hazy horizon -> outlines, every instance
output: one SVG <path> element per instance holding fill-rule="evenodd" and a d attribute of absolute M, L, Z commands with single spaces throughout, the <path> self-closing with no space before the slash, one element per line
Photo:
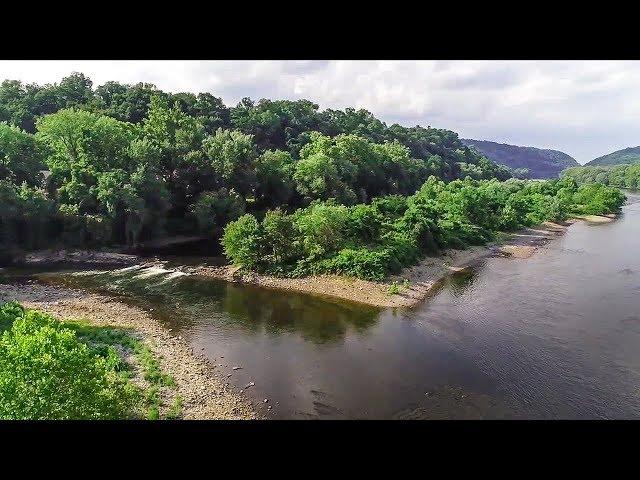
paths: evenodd
<path fill-rule="evenodd" d="M 581 164 L 614 151 L 639 145 L 635 134 L 640 116 L 640 95 L 635 87 L 640 79 L 640 61 L 265 61 L 0 61 L 0 79 L 14 79 L 29 83 L 55 83 L 76 70 L 93 79 L 94 87 L 111 80 L 127 83 L 148 82 L 165 91 L 208 92 L 220 97 L 229 106 L 234 106 L 242 97 L 280 99 L 309 99 L 322 108 L 365 108 L 387 124 L 398 123 L 406 126 L 421 125 L 454 130 L 460 137 L 523 146 L 559 150 L 572 156 Z"/>

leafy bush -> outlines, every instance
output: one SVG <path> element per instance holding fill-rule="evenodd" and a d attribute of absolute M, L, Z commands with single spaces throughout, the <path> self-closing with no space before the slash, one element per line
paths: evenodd
<path fill-rule="evenodd" d="M 104 356 L 99 355 L 86 344 L 79 341 L 74 331 L 64 327 L 47 315 L 36 311 L 25 310 L 16 303 L 9 303 L 0 307 L 0 328 L 5 329 L 0 340 L 0 419 L 114 419 L 129 418 L 133 413 L 138 401 L 138 391 L 117 372 L 120 361 L 113 349 Z"/>
<path fill-rule="evenodd" d="M 245 214 L 233 222 L 231 222 L 225 227 L 222 241 L 225 253 L 237 265 L 249 268 L 256 268 L 261 258 L 261 238 L 260 225 L 254 216 L 249 214 Z"/>
<path fill-rule="evenodd" d="M 370 280 L 383 280 L 387 273 L 391 255 L 389 249 L 384 248 L 371 249 L 365 247 L 357 249 L 349 248 L 340 250 L 336 255 L 321 262 L 318 273 L 333 273 Z"/>
<path fill-rule="evenodd" d="M 215 237 L 219 236 L 222 227 L 230 221 L 234 220 L 241 216 L 245 211 L 245 200 L 233 190 L 228 191 L 225 187 L 215 192 L 203 192 L 194 205 L 192 209 L 197 221 L 200 231 Z"/>
<path fill-rule="evenodd" d="M 574 199 L 576 206 L 575 210 L 579 213 L 590 214 L 598 214 L 617 211 L 625 199 L 625 195 L 617 189 L 605 186 L 601 184 L 589 184 L 580 186 L 575 194 Z"/>

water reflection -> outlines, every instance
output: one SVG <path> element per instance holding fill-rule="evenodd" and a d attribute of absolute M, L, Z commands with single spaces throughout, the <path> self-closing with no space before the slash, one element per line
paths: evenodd
<path fill-rule="evenodd" d="M 113 271 L 94 271 L 57 274 L 46 273 L 38 276 L 41 280 L 73 287 L 99 291 L 106 291 L 143 302 L 145 307 L 153 307 L 155 315 L 176 332 L 188 332 L 195 328 L 206 328 L 212 325 L 246 335 L 265 335 L 276 336 L 285 334 L 298 335 L 307 341 L 319 344 L 342 342 L 349 331 L 363 334 L 376 323 L 380 310 L 376 308 L 319 298 L 308 295 L 284 292 L 193 276 L 161 267 L 130 267 Z"/>
<path fill-rule="evenodd" d="M 379 311 L 378 309 L 352 305 L 348 303 L 324 301 L 311 296 L 278 292 L 259 288 L 227 284 L 222 303 L 223 309 L 235 323 L 255 333 L 265 333 L 271 335 L 279 335 L 285 333 L 296 333 L 306 340 L 316 343 L 329 343 L 343 340 L 349 330 L 362 333 L 375 324 Z"/>
<path fill-rule="evenodd" d="M 474 283 L 478 277 L 478 272 L 480 265 L 473 268 L 467 268 L 450 276 L 445 283 L 446 288 L 448 288 L 453 296 L 461 296 L 469 289 L 473 287 Z"/>

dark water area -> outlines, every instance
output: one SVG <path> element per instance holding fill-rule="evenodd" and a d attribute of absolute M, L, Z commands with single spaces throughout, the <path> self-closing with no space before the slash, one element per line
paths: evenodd
<path fill-rule="evenodd" d="M 179 241 L 175 243 L 169 243 L 163 246 L 153 245 L 142 245 L 131 252 L 144 257 L 170 256 L 215 257 L 220 257 L 224 254 L 222 248 L 218 240 L 214 240 L 207 238 L 196 238 L 191 240 Z"/>
<path fill-rule="evenodd" d="M 561 419 L 640 418 L 640 204 L 638 195 L 632 195 L 619 220 L 608 224 L 577 223 L 529 259 L 490 258 L 473 270 L 452 276 L 434 296 L 413 309 L 377 309 L 356 304 L 188 276 L 174 267 L 182 262 L 176 257 L 162 267 L 131 267 L 119 270 L 60 272 L 37 275 L 41 280 L 109 293 L 154 310 L 152 314 L 211 360 L 237 390 L 242 389 L 268 418 L 326 419 L 383 418 L 508 418 Z"/>

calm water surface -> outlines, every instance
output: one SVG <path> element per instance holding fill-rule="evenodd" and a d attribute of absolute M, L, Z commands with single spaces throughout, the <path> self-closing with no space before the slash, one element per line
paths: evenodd
<path fill-rule="evenodd" d="M 640 203 L 630 203 L 615 223 L 597 225 L 575 224 L 564 235 L 528 259 L 491 258 L 472 271 L 453 277 L 435 296 L 412 310 L 381 310 L 343 302 L 195 278 L 172 269 L 170 263 L 163 268 L 131 268 L 112 271 L 47 274 L 39 278 L 121 295 L 133 302 L 154 309 L 153 314 L 211 360 L 238 390 L 255 381 L 244 393 L 271 418 L 640 418 Z M 631 194 L 630 202 L 640 199 Z"/>

